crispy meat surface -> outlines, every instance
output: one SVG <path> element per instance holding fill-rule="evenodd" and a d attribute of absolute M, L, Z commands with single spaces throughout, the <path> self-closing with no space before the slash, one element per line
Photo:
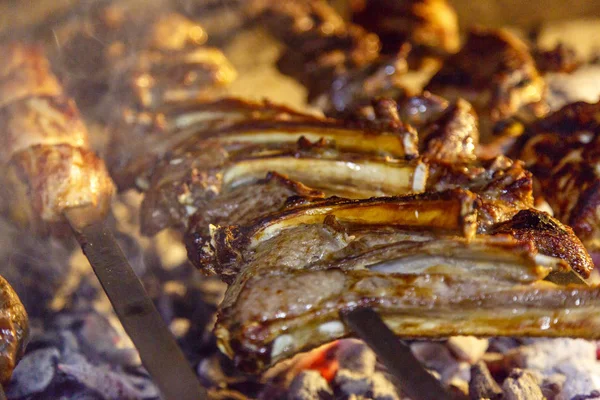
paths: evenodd
<path fill-rule="evenodd" d="M 514 116 L 529 119 L 542 115 L 547 110 L 543 100 L 545 85 L 526 44 L 516 36 L 503 29 L 494 29 L 474 28 L 469 32 L 466 42 L 459 52 L 447 58 L 441 69 L 426 86 L 427 90 L 451 100 L 461 97 L 472 103 L 479 116 L 482 129 L 482 142 L 488 143 L 495 139 L 492 135 L 497 124 Z"/>
<path fill-rule="evenodd" d="M 28 316 L 21 302 L 11 286 L 4 278 L 0 277 L 0 325 L 2 329 L 2 334 L 0 340 L 2 347 L 0 351 L 0 383 L 7 383 L 10 379 L 13 371 L 19 359 L 23 355 L 28 338 L 29 331 Z"/>
<path fill-rule="evenodd" d="M 454 53 L 459 50 L 460 43 L 458 19 L 454 10 L 446 0 L 420 0 L 398 1 L 374 0 L 351 0 L 352 22 L 364 27 L 368 31 L 376 33 L 382 42 L 382 53 L 387 54 L 395 54 L 404 42 L 409 42 L 414 46 L 433 53 Z"/>
<path fill-rule="evenodd" d="M 65 144 L 57 145 L 34 145 L 14 154 L 6 167 L 3 179 L 5 191 L 1 194 L 6 210 L 14 222 L 24 227 L 41 234 L 47 233 L 52 227 L 47 224 L 60 224 L 64 222 L 63 211 L 75 208 L 95 208 L 100 215 L 106 215 L 109 211 L 113 190 L 113 184 L 103 162 L 90 150 Z"/>
<path fill-rule="evenodd" d="M 566 106 L 545 118 L 528 125 L 522 138 L 512 152 L 523 159 L 537 181 L 537 191 L 550 205 L 556 217 L 573 228 L 574 232 L 584 243 L 590 252 L 597 252 L 600 247 L 600 222 L 598 218 L 600 207 L 600 176 L 597 166 L 600 159 L 598 150 L 600 143 L 600 103 L 593 104 L 578 102 Z"/>

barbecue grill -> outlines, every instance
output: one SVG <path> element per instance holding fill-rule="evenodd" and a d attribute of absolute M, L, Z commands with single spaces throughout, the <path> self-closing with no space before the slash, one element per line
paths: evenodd
<path fill-rule="evenodd" d="M 142 3 L 122 2 L 139 11 L 140 22 L 123 37 L 97 37 L 90 16 L 112 2 L 40 2 L 34 7 L 7 0 L 0 2 L 0 21 L 2 42 L 36 42 L 43 47 L 68 96 L 77 100 L 89 131 L 90 146 L 106 163 L 120 189 L 109 215 L 96 218 L 97 208 L 65 208 L 62 227 L 33 224 L 37 233 L 61 231 L 62 237 L 34 237 L 7 219 L 2 224 L 4 266 L 0 272 L 13 286 L 30 314 L 30 342 L 10 381 L 3 384 L 8 399 L 81 398 L 387 398 L 559 398 L 600 395 L 600 364 L 596 360 L 596 338 L 581 321 L 596 301 L 593 266 L 583 244 L 595 259 L 595 240 L 584 235 L 590 213 L 569 221 L 584 244 L 558 222 L 534 213 L 510 214 L 510 206 L 527 204 L 525 190 L 491 211 L 485 207 L 493 201 L 478 192 L 493 186 L 510 193 L 500 182 L 500 174 L 523 183 L 525 168 L 507 159 L 477 165 L 479 175 L 439 167 L 444 163 L 469 163 L 475 160 L 471 115 L 478 114 L 482 131 L 501 131 L 501 141 L 492 143 L 481 133 L 483 154 L 524 158 L 543 151 L 533 140 L 528 152 L 514 153 L 529 134 L 547 134 L 548 112 L 577 100 L 597 101 L 600 93 L 592 38 L 600 33 L 592 19 L 600 10 L 594 2 L 557 3 L 549 7 L 537 2 L 452 2 L 461 26 L 509 27 L 516 36 L 550 48 L 558 39 L 576 46 L 577 56 L 587 60 L 575 72 L 551 71 L 544 75 L 552 97 L 540 106 L 535 73 L 524 80 L 528 108 L 498 122 L 493 111 L 488 116 L 476 98 L 467 98 L 473 104 L 452 101 L 452 94 L 430 85 L 432 91 L 451 99 L 410 97 L 440 69 L 438 50 L 428 54 L 427 46 L 406 46 L 395 59 L 378 59 L 350 79 L 328 70 L 317 79 L 294 70 L 294 62 L 310 63 L 290 55 L 285 26 L 270 25 L 238 1 L 187 1 Z M 216 349 L 215 315 L 227 286 L 217 278 L 200 276 L 186 258 L 206 272 L 217 273 L 229 284 L 234 283 L 246 250 L 275 234 L 269 218 L 241 219 L 233 225 L 197 218 L 198 204 L 181 202 L 183 214 L 153 220 L 169 195 L 177 199 L 198 195 L 169 187 L 153 189 L 157 175 L 169 179 L 168 165 L 179 165 L 194 151 L 156 150 L 163 127 L 185 127 L 194 118 L 212 119 L 217 112 L 227 116 L 211 125 L 223 136 L 241 137 L 233 120 L 250 121 L 268 132 L 268 117 L 317 131 L 263 154 L 253 146 L 226 162 L 216 177 L 224 176 L 239 185 L 267 176 L 264 184 L 284 187 L 293 194 L 285 207 L 317 216 L 315 205 L 329 207 L 324 221 L 308 222 L 342 234 L 367 221 L 369 226 L 392 224 L 384 215 L 381 220 L 338 212 L 345 202 L 327 203 L 329 194 L 356 199 L 430 191 L 434 179 L 442 200 L 425 196 L 395 201 L 457 201 L 462 212 L 424 224 L 417 209 L 415 226 L 426 232 L 428 224 L 463 235 L 466 245 L 478 234 L 541 236 L 550 231 L 556 248 L 536 244 L 535 259 L 494 259 L 506 263 L 535 263 L 522 284 L 543 278 L 564 288 L 559 294 L 567 313 L 542 308 L 534 323 L 503 327 L 510 337 L 485 339 L 451 335 L 452 330 L 431 342 L 410 334 L 407 342 L 396 338 L 383 321 L 397 330 L 402 323 L 375 312 L 369 303 L 336 312 L 335 321 L 319 324 L 318 331 L 333 335 L 322 346 L 300 355 L 289 341 L 295 330 L 286 326 L 270 345 L 254 353 L 228 337 L 239 330 L 228 317 L 240 311 L 222 308 L 216 331 L 222 352 Z M 155 10 L 179 12 L 184 18 L 168 20 L 156 38 L 187 23 L 185 17 L 201 25 L 189 39 L 194 45 L 215 47 L 203 54 L 216 89 L 191 91 L 177 85 L 178 68 L 152 69 L 158 58 L 137 35 L 156 34 L 142 21 Z M 174 107 L 157 119 L 152 109 L 162 101 L 176 103 L 186 96 L 197 97 L 210 113 L 198 116 L 193 104 L 185 113 Z M 441 127 L 462 128 L 467 145 L 453 153 L 440 151 Z M 370 76 L 379 77 L 391 69 L 400 76 L 402 90 L 377 80 L 356 89 L 346 82 Z M 425 105 L 443 110 L 435 124 L 422 123 L 408 112 Z M 120 67 L 91 80 L 87 74 L 100 65 L 98 53 L 110 48 L 107 57 Z M 335 189 L 319 184 L 339 177 L 342 169 L 326 162 L 340 159 L 356 171 L 373 171 L 370 176 L 353 173 L 335 182 Z M 529 306 L 545 301 L 545 287 L 536 287 L 519 299 Z M 348 20 L 361 1 L 332 1 L 332 5 Z M 551 188 L 553 178 L 538 178 L 548 166 L 540 162 L 526 165 L 542 183 Z M 588 339 L 513 339 L 522 331 L 528 336 L 582 336 Z M 297 217 L 293 212 L 278 214 L 267 206 L 262 215 L 276 215 L 282 225 Z M 502 247 L 512 253 L 530 251 L 522 247 L 495 243 L 481 253 Z M 563 129 L 579 132 L 589 128 L 583 116 Z M 477 193 L 477 201 L 445 182 L 460 178 L 460 187 Z M 210 103 L 222 95 L 241 98 L 240 103 Z M 321 89 L 324 82 L 345 88 L 331 95 Z M 135 103 L 121 120 L 111 110 Z M 197 215 L 180 227 L 171 223 L 186 214 Z M 375 175 L 394 176 L 393 185 L 380 184 Z M 126 159 L 133 143 L 144 157 Z M 367 133 L 358 146 L 344 137 Z M 303 162 L 315 168 L 311 175 L 299 173 Z M 558 209 L 551 201 L 536 204 L 537 209 Z M 268 142 L 253 130 L 246 140 Z M 218 198 L 221 188 L 209 178 L 210 188 Z M 353 200 L 357 207 L 377 207 L 364 200 Z M 194 135 L 181 128 L 181 144 Z M 170 81 L 173 86 L 148 83 L 147 79 Z M 376 98 L 380 94 L 397 99 L 397 104 Z M 386 136 L 390 131 L 402 139 L 396 144 Z M 587 161 L 596 155 L 577 148 Z M 77 35 L 91 36 L 77 47 Z M 134 132 L 137 136 L 115 136 L 115 132 Z M 407 217 L 394 223 L 406 230 Z M 341 338 L 351 333 L 365 342 Z M 493 219 L 503 212 L 512 215 L 500 221 Z M 397 267 L 381 262 L 378 271 Z M 572 113 L 588 115 L 584 108 L 574 108 Z M 427 144 L 422 143 L 423 132 L 431 132 Z M 571 196 L 563 184 L 555 191 Z M 217 201 L 237 203 L 241 196 Z M 494 330 L 474 329 L 487 337 Z M 589 35 L 590 40 L 581 43 L 577 35 Z M 194 57 L 180 59 L 195 67 Z M 12 220 L 21 214 L 11 205 Z M 401 110 L 397 120 L 387 110 Z M 316 171 L 321 162 L 330 173 Z M 393 157 L 406 158 L 389 167 Z M 382 149 L 393 149 L 379 161 Z M 322 109 L 336 119 L 323 119 Z M 401 103 L 404 97 L 419 104 Z M 329 142 L 336 143 L 335 151 L 327 148 Z M 482 190 L 481 179 L 491 179 Z M 372 157 L 362 161 L 355 153 Z M 309 339 L 303 350 L 314 347 Z M 274 357 L 276 347 L 284 357 Z M 259 102 L 265 97 L 276 104 Z M 108 23 L 122 24 L 118 17 Z"/>

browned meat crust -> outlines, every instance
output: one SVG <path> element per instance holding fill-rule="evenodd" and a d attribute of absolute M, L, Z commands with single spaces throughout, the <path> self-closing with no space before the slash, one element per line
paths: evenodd
<path fill-rule="evenodd" d="M 543 212 L 532 210 L 522 210 L 511 219 L 503 223 L 496 225 L 492 230 L 493 233 L 500 233 L 509 234 L 520 240 L 525 240 L 533 242 L 540 253 L 563 259 L 576 271 L 582 276 L 587 278 L 595 266 L 580 240 L 574 234 L 572 229 L 568 226 L 563 225 L 547 214 Z"/>
<path fill-rule="evenodd" d="M 410 42 L 413 46 L 437 53 L 455 53 L 459 49 L 460 41 L 457 14 L 446 0 L 420 0 L 398 1 L 376 0 L 351 0 L 353 22 L 364 27 L 368 31 L 376 33 L 382 42 L 382 53 L 387 54 L 394 54 L 406 42 Z"/>
<path fill-rule="evenodd" d="M 582 61 L 578 58 L 576 50 L 562 43 L 558 43 L 554 48 L 546 50 L 547 49 L 534 48 L 532 54 L 535 60 L 538 70 L 543 73 L 554 72 L 570 73 L 581 67 Z"/>
<path fill-rule="evenodd" d="M 538 182 L 537 190 L 548 202 L 557 218 L 572 227 L 575 233 L 584 243 L 589 251 L 597 251 L 600 247 L 600 222 L 598 218 L 600 207 L 600 176 L 597 166 L 600 160 L 598 149 L 600 145 L 600 103 L 592 104 L 580 102 L 568 105 L 547 117 L 529 125 L 520 141 L 512 152 L 524 160 Z"/>
<path fill-rule="evenodd" d="M 480 118 L 482 130 L 482 141 L 487 144 L 493 140 L 492 134 L 495 124 L 514 116 L 531 119 L 547 111 L 543 101 L 545 86 L 526 44 L 514 35 L 505 30 L 476 28 L 470 31 L 465 44 L 458 53 L 449 57 L 444 63 L 441 69 L 430 81 L 425 89 L 449 99 L 461 97 L 472 103 Z"/>
<path fill-rule="evenodd" d="M 360 226 L 372 228 L 383 227 L 411 230 L 415 232 L 433 230 L 439 235 L 455 234 L 469 238 L 476 233 L 476 215 L 475 208 L 476 196 L 469 192 L 458 189 L 450 191 L 403 197 L 374 198 L 363 200 L 352 200 L 337 198 L 314 200 L 305 205 L 291 205 L 279 212 L 264 215 L 247 225 L 215 227 L 211 233 L 211 237 L 206 239 L 200 249 L 201 259 L 209 264 L 224 280 L 229 281 L 239 273 L 247 257 L 247 253 L 286 230 L 291 230 L 313 225 L 320 229 L 332 230 L 341 232 L 346 230 L 345 225 Z M 290 250 L 288 244 L 280 249 L 272 243 L 268 246 L 271 257 L 276 258 L 278 253 L 285 257 L 286 251 Z M 318 250 L 319 258 L 326 257 L 324 251 Z M 352 232 L 353 240 L 359 237 L 358 233 Z M 302 234 L 297 232 L 298 246 Z M 298 263 L 304 259 L 304 255 L 299 255 Z"/>
<path fill-rule="evenodd" d="M 7 383 L 10 379 L 17 362 L 24 352 L 28 337 L 29 332 L 28 317 L 24 308 L 17 295 L 9 284 L 4 278 L 0 277 L 0 326 L 2 330 L 2 334 L 0 338 L 2 345 L 0 352 L 0 383 Z"/>
<path fill-rule="evenodd" d="M 533 207 L 533 183 L 531 173 L 525 169 L 523 163 L 519 161 L 515 162 L 503 156 L 491 160 L 468 163 L 450 163 L 430 162 L 430 171 L 426 191 L 436 191 L 454 188 L 462 188 L 470 190 L 478 195 L 480 204 L 478 209 L 479 231 L 486 232 L 493 224 L 510 219 L 519 211 Z"/>
<path fill-rule="evenodd" d="M 3 171 L 1 179 L 5 189 L 0 197 L 2 201 L 2 209 L 10 214 L 14 221 L 39 233 L 45 233 L 64 222 L 63 211 L 74 208 L 87 207 L 96 209 L 100 218 L 107 214 L 113 192 L 113 185 L 103 162 L 88 149 L 87 131 L 73 102 L 62 95 L 62 90 L 45 90 L 58 84 L 43 53 L 36 47 L 15 44 L 8 47 L 8 54 L 16 58 L 7 60 L 9 65 L 22 65 L 23 71 L 35 69 L 35 74 L 30 72 L 19 75 L 19 79 L 28 79 L 20 83 L 31 89 L 0 107 L 0 122 L 3 128 L 2 134 L 4 146 L 0 151 L 0 164 Z M 6 74 L 5 79 L 12 79 L 12 74 Z M 0 86 L 7 84 L 4 80 L 0 80 Z"/>

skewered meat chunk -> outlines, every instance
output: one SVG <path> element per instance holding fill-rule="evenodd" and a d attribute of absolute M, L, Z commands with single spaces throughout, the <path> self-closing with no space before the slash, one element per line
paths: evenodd
<path fill-rule="evenodd" d="M 537 191 L 548 203 L 558 219 L 572 227 L 575 233 L 584 243 L 589 251 L 595 253 L 600 249 L 600 223 L 598 215 L 600 204 L 600 180 L 597 167 L 599 160 L 598 154 L 600 123 L 598 117 L 600 110 L 600 103 L 591 104 L 580 102 L 568 105 L 556 112 L 527 126 L 526 131 L 514 150 L 518 157 L 524 160 L 527 166 L 532 172 L 538 184 Z"/>
<path fill-rule="evenodd" d="M 21 83 L 32 89 L 21 97 L 3 105 L 0 111 L 5 146 L 0 152 L 0 164 L 3 168 L 2 181 L 5 189 L 0 197 L 3 211 L 9 214 L 15 222 L 38 233 L 46 233 L 65 222 L 63 213 L 69 209 L 86 207 L 97 212 L 98 217 L 102 218 L 108 211 L 113 191 L 113 185 L 103 162 L 88 147 L 87 131 L 73 102 L 63 96 L 60 87 L 53 92 L 46 91 L 43 86 L 48 82 L 58 85 L 41 50 L 36 47 L 16 44 L 2 46 L 5 52 L 19 58 L 27 58 L 29 64 L 35 66 L 36 74 L 27 75 L 28 81 Z M 0 86 L 4 85 L 4 81 L 0 81 Z"/>
<path fill-rule="evenodd" d="M 2 329 L 2 333 L 0 336 L 1 349 L 0 354 L 0 383 L 7 383 L 11 377 L 13 371 L 26 346 L 29 331 L 28 316 L 22 304 L 14 290 L 4 278 L 0 277 L 0 325 Z"/>
<path fill-rule="evenodd" d="M 14 43 L 2 45 L 3 55 L 3 61 L 0 67 L 0 107 L 3 107 L 13 102 L 32 96 L 57 96 L 61 95 L 63 91 L 55 76 L 51 73 L 48 61 L 42 54 L 40 49 L 35 47 L 27 47 Z"/>
<path fill-rule="evenodd" d="M 65 44 L 60 56 L 64 59 L 64 79 L 67 83 L 67 91 L 76 96 L 78 103 L 88 105 L 92 108 L 100 103 L 103 107 L 93 115 L 105 122 L 107 115 L 112 116 L 115 104 L 142 109 L 154 109 L 165 104 L 203 97 L 212 96 L 236 77 L 236 71 L 220 50 L 204 45 L 207 39 L 206 32 L 197 24 L 177 13 L 165 13 L 150 6 L 143 9 L 138 7 L 112 3 L 95 7 L 84 22 L 80 19 L 56 33 Z M 91 48 L 97 55 L 92 63 L 87 59 Z M 98 102 L 98 98 L 104 96 L 104 102 Z M 109 112 L 104 112 L 106 107 L 111 107 Z"/>
<path fill-rule="evenodd" d="M 589 289 L 582 287 L 560 288 L 539 281 L 554 271 L 569 270 L 572 265 L 589 265 L 589 260 L 580 241 L 573 234 L 560 236 L 566 246 L 549 248 L 543 235 L 562 235 L 564 227 L 547 215 L 542 216 L 551 224 L 541 225 L 533 218 L 518 219 L 509 230 L 506 225 L 490 235 L 475 235 L 476 195 L 459 189 L 454 191 L 408 197 L 351 201 L 343 200 L 325 200 L 269 216 L 246 227 L 234 226 L 215 228 L 212 234 L 216 263 L 235 279 L 228 289 L 216 328 L 220 347 L 242 367 L 252 371 L 261 370 L 295 353 L 347 335 L 338 313 L 367 305 L 373 307 L 399 335 L 421 337 L 440 337 L 459 334 L 551 336 L 576 335 L 590 338 L 597 337 L 597 322 L 585 314 L 598 298 L 598 288 Z M 521 232 L 542 233 L 541 240 L 532 240 Z M 590 303 L 582 309 L 577 296 Z M 564 301 L 571 312 L 563 312 Z"/>
<path fill-rule="evenodd" d="M 492 133 L 496 124 L 515 116 L 530 120 L 545 113 L 544 94 L 545 86 L 526 44 L 516 36 L 505 30 L 475 28 L 470 31 L 465 44 L 459 52 L 446 59 L 441 69 L 426 86 L 426 90 L 451 100 L 461 97 L 472 103 L 480 118 L 483 144 L 493 141 Z"/>
<path fill-rule="evenodd" d="M 301 0 L 289 1 L 257 0 L 252 3 L 251 14 L 256 14 L 271 32 L 286 45 L 287 49 L 278 63 L 282 72 L 293 77 L 307 87 L 309 101 L 316 99 L 320 94 L 328 92 L 336 78 L 346 73 L 364 68 L 379 58 L 380 43 L 376 35 L 367 32 L 357 25 L 345 23 L 335 10 L 322 0 Z"/>
<path fill-rule="evenodd" d="M 460 41 L 457 16 L 454 10 L 446 0 L 407 0 L 397 1 L 375 0 L 351 0 L 352 22 L 364 27 L 368 31 L 376 33 L 382 42 L 382 53 L 391 54 L 396 53 L 403 43 L 409 42 L 414 46 L 433 53 L 455 53 L 459 49 Z"/>

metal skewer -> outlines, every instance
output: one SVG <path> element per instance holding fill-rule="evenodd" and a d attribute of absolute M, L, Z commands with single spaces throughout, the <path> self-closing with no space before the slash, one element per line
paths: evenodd
<path fill-rule="evenodd" d="M 89 224 L 83 222 L 90 219 L 86 214 L 85 210 L 73 210 L 66 213 L 76 238 L 100 282 L 125 330 L 132 340 L 139 352 L 141 360 L 166 400 L 202 400 L 208 397 L 169 330 L 145 290 L 140 280 L 132 269 L 110 230 L 106 226 L 104 221 L 92 219 L 96 222 Z"/>
<path fill-rule="evenodd" d="M 447 392 L 440 382 L 432 375 L 426 371 L 413 354 L 408 346 L 401 342 L 382 320 L 377 313 L 370 308 L 359 308 L 350 312 L 341 314 L 342 318 L 357 336 L 367 343 L 385 365 L 390 373 L 394 375 L 401 391 L 414 400 L 450 400 L 454 397 Z"/>

